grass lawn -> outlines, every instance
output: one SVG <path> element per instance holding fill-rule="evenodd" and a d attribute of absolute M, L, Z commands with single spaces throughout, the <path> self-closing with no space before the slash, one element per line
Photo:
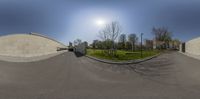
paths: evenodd
<path fill-rule="evenodd" d="M 107 55 L 108 54 L 105 54 L 103 50 L 95 49 L 96 50 L 92 49 L 87 49 L 87 55 L 102 59 L 106 59 L 116 61 L 124 61 L 131 60 L 140 59 L 155 55 L 159 53 L 160 52 L 156 50 L 148 51 L 143 51 L 143 57 L 141 57 L 141 55 L 140 51 L 130 52 L 132 51 L 117 50 L 116 55 L 115 57 Z"/>

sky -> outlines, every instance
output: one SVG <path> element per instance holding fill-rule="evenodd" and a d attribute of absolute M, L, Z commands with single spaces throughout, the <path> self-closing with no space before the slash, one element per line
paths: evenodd
<path fill-rule="evenodd" d="M 120 24 L 122 29 L 122 33 L 128 34 L 133 33 L 140 35 L 140 33 L 144 33 L 144 38 L 153 39 L 152 31 L 151 33 L 153 27 L 167 27 L 169 31 L 173 33 L 173 38 L 177 38 L 183 41 L 187 41 L 196 37 L 200 36 L 200 0 L 0 0 L 0 35 L 3 35 L 19 33 L 27 33 L 34 32 L 39 33 L 43 35 L 48 36 L 65 44 L 69 44 L 69 41 L 73 42 L 77 37 L 83 41 L 87 41 L 91 43 L 95 39 L 99 39 L 99 31 L 104 27 L 97 24 L 97 21 L 104 21 L 105 23 L 109 23 L 113 21 L 118 21 Z"/>

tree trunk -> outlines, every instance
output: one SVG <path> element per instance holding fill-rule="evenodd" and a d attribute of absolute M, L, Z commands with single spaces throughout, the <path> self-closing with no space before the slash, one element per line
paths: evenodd
<path fill-rule="evenodd" d="M 133 42 L 131 43 L 132 45 L 132 52 L 133 50 Z"/>
<path fill-rule="evenodd" d="M 136 45 L 134 43 L 134 51 L 136 51 Z"/>

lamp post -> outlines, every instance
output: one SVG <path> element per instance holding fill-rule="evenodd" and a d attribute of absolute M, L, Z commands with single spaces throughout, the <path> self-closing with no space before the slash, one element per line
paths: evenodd
<path fill-rule="evenodd" d="M 141 59 L 143 56 L 143 52 L 142 54 L 143 49 L 142 48 L 142 44 L 143 38 L 142 40 L 143 33 L 141 33 Z"/>

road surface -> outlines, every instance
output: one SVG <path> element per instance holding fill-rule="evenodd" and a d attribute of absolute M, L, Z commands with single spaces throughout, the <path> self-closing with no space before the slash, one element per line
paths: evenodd
<path fill-rule="evenodd" d="M 80 57 L 71 52 L 66 52 L 66 53 L 59 55 L 49 59 L 37 62 L 17 63 L 6 62 L 0 61 L 0 99 L 200 99 L 200 61 L 188 57 L 176 52 L 169 52 L 151 60 L 135 65 L 114 65 L 102 63 L 89 59 L 85 57 Z"/>

